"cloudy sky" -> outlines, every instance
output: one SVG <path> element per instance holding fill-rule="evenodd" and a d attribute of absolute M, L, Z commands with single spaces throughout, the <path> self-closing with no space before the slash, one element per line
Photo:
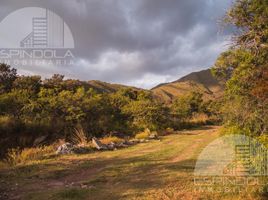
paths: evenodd
<path fill-rule="evenodd" d="M 56 0 L 0 0 L 0 20 L 5 19 L 11 13 L 25 7 L 39 7 L 51 10 L 60 16 L 68 25 L 73 35 L 75 47 L 73 51 L 75 58 L 74 65 L 68 66 L 17 66 L 19 74 L 39 74 L 44 77 L 48 77 L 55 73 L 63 74 L 68 78 L 72 78 L 84 80 L 100 80 L 108 82 L 119 83 L 146 88 L 150 88 L 160 83 L 172 81 L 191 72 L 209 68 L 218 56 L 228 45 L 228 31 L 221 30 L 218 22 L 231 4 L 231 0 Z M 19 20 L 17 24 L 9 24 L 16 28 L 16 35 L 21 30 Z M 7 41 L 6 35 L 0 35 L 3 40 Z"/>

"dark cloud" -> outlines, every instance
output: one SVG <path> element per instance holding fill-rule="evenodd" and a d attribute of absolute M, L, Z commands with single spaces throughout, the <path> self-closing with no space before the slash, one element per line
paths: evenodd
<path fill-rule="evenodd" d="M 169 81 L 177 79 L 181 76 L 192 71 L 197 71 L 211 66 L 220 52 L 226 48 L 226 37 L 228 33 L 219 31 L 218 20 L 223 16 L 225 12 L 231 4 L 231 0 L 56 0 L 1 0 L 0 15 L 1 19 L 9 13 L 19 8 L 26 7 L 42 7 L 50 9 L 62 17 L 69 26 L 74 36 L 75 44 L 75 54 L 77 61 L 75 65 L 71 67 L 48 67 L 44 66 L 28 67 L 22 67 L 18 70 L 23 73 L 38 73 L 44 76 L 48 76 L 54 73 L 61 73 L 71 78 L 79 78 L 84 80 L 95 79 L 126 84 L 133 84 L 137 86 L 149 88 L 163 81 Z"/>

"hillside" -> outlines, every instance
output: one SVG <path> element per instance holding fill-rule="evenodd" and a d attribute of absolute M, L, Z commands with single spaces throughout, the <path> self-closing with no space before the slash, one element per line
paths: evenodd
<path fill-rule="evenodd" d="M 195 91 L 202 93 L 204 95 L 204 99 L 216 99 L 222 96 L 223 92 L 223 86 L 219 81 L 214 78 L 209 69 L 206 70 L 203 70 L 198 72 L 194 72 L 179 79 L 175 81 L 168 83 L 164 83 L 152 88 L 153 93 L 156 97 L 157 98 L 165 102 L 170 102 L 175 98 L 186 94 L 190 92 Z"/>
<path fill-rule="evenodd" d="M 97 80 L 92 80 L 87 82 L 89 87 L 90 87 L 99 92 L 104 93 L 108 93 L 115 92 L 123 88 L 128 88 L 139 89 L 134 87 L 128 86 L 127 86 L 119 84 L 114 84 L 101 81 Z"/>
<path fill-rule="evenodd" d="M 175 81 L 168 83 L 163 83 L 151 89 L 154 96 L 161 101 L 168 103 L 172 101 L 176 97 L 184 95 L 193 91 L 199 92 L 203 94 L 205 100 L 210 99 L 217 99 L 223 95 L 223 85 L 219 81 L 214 78 L 209 69 L 203 70 L 198 72 L 194 72 L 187 75 Z M 115 84 L 104 82 L 97 80 L 93 80 L 86 82 L 87 87 L 92 88 L 96 91 L 102 93 L 110 93 L 115 92 L 123 88 L 131 88 L 137 90 L 143 90 L 138 88 L 124 85 L 120 84 Z"/>

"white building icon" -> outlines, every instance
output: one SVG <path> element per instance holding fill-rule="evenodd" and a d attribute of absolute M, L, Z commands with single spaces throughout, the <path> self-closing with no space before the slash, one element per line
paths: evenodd
<path fill-rule="evenodd" d="M 32 32 L 27 36 L 20 42 L 20 47 L 25 48 L 64 48 L 64 34 L 65 24 L 62 18 L 58 16 L 58 15 L 47 9 L 46 8 L 46 12 L 45 17 L 33 17 L 32 20 Z"/>

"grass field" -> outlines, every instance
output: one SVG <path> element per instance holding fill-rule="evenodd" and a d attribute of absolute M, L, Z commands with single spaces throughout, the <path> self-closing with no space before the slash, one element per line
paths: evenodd
<path fill-rule="evenodd" d="M 194 179 L 193 172 L 197 157 L 204 147 L 219 136 L 219 127 L 205 127 L 198 130 L 182 131 L 175 134 L 163 137 L 160 142 L 156 140 L 148 143 L 144 143 L 124 149 L 108 152 L 98 152 L 82 155 L 72 155 L 56 157 L 51 157 L 44 160 L 33 162 L 10 169 L 6 168 L 1 169 L 0 174 L 0 194 L 7 194 L 7 199 L 44 200 L 59 200 L 64 199 L 75 200 L 92 199 L 96 200 L 115 199 L 142 199 L 146 200 L 155 199 L 217 199 L 266 199 L 265 195 L 259 195 L 255 190 L 229 193 L 219 192 L 197 191 L 194 184 Z"/>

